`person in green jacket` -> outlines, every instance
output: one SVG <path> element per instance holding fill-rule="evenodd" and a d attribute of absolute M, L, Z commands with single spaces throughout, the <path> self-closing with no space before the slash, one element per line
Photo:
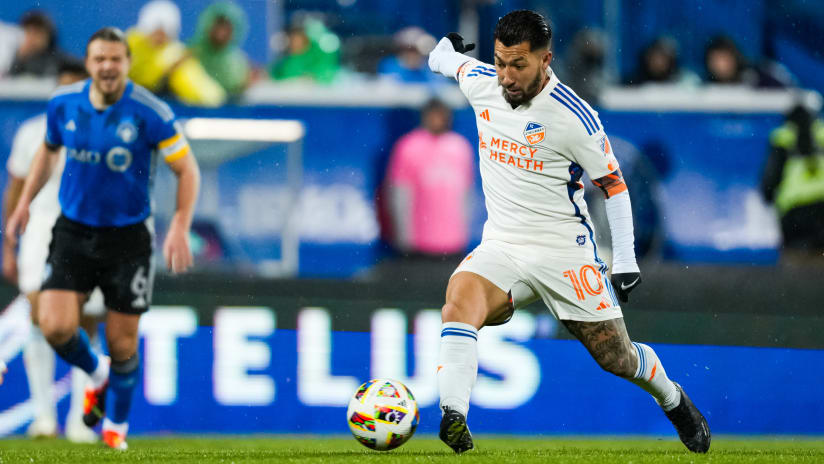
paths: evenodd
<path fill-rule="evenodd" d="M 231 96 L 237 96 L 246 88 L 250 81 L 252 72 L 248 57 L 240 47 L 246 37 L 248 27 L 248 23 L 246 15 L 242 8 L 230 1 L 218 1 L 206 8 L 199 16 L 196 31 L 190 46 L 190 51 L 200 62 L 210 76 Z"/>
<path fill-rule="evenodd" d="M 302 77 L 311 79 L 321 83 L 331 83 L 337 75 L 340 66 L 339 61 L 340 41 L 338 37 L 324 26 L 318 19 L 308 19 L 303 21 L 292 24 L 287 31 L 287 41 L 285 53 L 282 58 L 271 67 L 270 72 L 271 77 L 276 80 L 282 80 Z"/>
<path fill-rule="evenodd" d="M 802 105 L 798 105 L 788 113 L 785 123 L 772 131 L 770 137 L 770 152 L 763 175 L 761 189 L 765 199 L 774 204 L 780 217 L 784 251 L 797 255 L 804 255 L 824 262 L 824 185 L 824 120 Z"/>

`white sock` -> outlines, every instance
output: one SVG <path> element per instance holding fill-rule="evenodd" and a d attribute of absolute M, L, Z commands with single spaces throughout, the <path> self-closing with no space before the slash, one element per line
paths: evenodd
<path fill-rule="evenodd" d="M 99 360 L 98 365 L 94 371 L 90 375 L 91 383 L 95 389 L 99 388 L 108 380 L 110 369 L 110 359 L 108 356 L 100 355 L 98 357 Z"/>
<path fill-rule="evenodd" d="M 664 368 L 653 349 L 647 345 L 641 343 L 631 342 L 636 350 L 636 354 L 638 358 L 638 368 L 634 377 L 631 381 L 652 395 L 656 402 L 661 406 L 663 410 L 668 411 L 676 407 L 680 404 L 681 397 L 674 384 L 667 376 Z"/>
<path fill-rule="evenodd" d="M 476 380 L 478 366 L 477 343 L 477 330 L 471 325 L 458 322 L 447 322 L 442 325 L 439 362 L 437 375 L 440 395 L 440 406 L 442 410 L 446 406 L 461 413 L 465 416 L 468 414 L 470 394 Z"/>
<path fill-rule="evenodd" d="M 44 337 L 39 327 L 32 326 L 29 339 L 23 350 L 23 358 L 31 397 L 35 410 L 35 419 L 42 418 L 56 421 L 56 405 L 54 393 L 55 353 Z"/>
<path fill-rule="evenodd" d="M 82 369 L 75 367 L 71 369 L 72 380 L 71 387 L 71 395 L 70 408 L 66 419 L 67 424 L 75 422 L 82 422 L 82 416 L 83 416 L 85 392 L 86 387 L 91 381 L 89 377 Z"/>
<path fill-rule="evenodd" d="M 126 437 L 128 430 L 129 426 L 128 422 L 124 422 L 120 424 L 115 423 L 111 421 L 108 417 L 105 417 L 103 422 L 102 429 L 104 431 L 114 431 Z"/>

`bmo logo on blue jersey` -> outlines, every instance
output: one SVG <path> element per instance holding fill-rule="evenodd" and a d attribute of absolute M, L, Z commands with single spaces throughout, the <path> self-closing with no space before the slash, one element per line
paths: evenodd
<path fill-rule="evenodd" d="M 93 164 L 97 164 L 100 162 L 101 156 L 99 152 L 87 150 L 78 150 L 70 147 L 67 151 L 67 157 L 73 160 L 83 163 Z"/>
<path fill-rule="evenodd" d="M 133 157 L 131 151 L 123 147 L 117 146 L 110 149 L 105 156 L 105 161 L 108 168 L 115 172 L 124 172 L 128 169 L 132 162 Z M 86 150 L 79 150 L 71 148 L 67 150 L 67 157 L 78 162 L 92 164 L 99 164 L 102 158 L 100 153 L 96 151 Z"/>

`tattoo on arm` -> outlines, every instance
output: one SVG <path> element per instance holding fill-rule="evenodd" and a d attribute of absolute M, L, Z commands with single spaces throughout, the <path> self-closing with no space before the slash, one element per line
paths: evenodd
<path fill-rule="evenodd" d="M 587 349 L 595 360 L 604 370 L 623 377 L 632 377 L 637 369 L 637 360 L 632 350 L 632 346 L 622 317 L 610 320 L 595 322 L 586 322 L 567 320 L 562 321 L 567 328 Z"/>

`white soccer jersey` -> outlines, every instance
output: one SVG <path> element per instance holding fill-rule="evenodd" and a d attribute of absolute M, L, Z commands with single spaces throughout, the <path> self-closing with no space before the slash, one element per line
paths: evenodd
<path fill-rule="evenodd" d="M 46 128 L 46 117 L 44 113 L 24 121 L 15 135 L 10 156 L 7 162 L 7 169 L 10 174 L 18 178 L 25 179 L 29 172 L 33 160 L 39 148 L 45 140 Z M 65 150 L 61 148 L 59 158 L 47 182 L 32 201 L 30 208 L 30 220 L 42 219 L 53 224 L 60 214 L 61 210 L 58 199 L 58 195 L 63 168 L 65 161 Z"/>
<path fill-rule="evenodd" d="M 472 59 L 461 67 L 458 75 L 459 85 L 474 110 L 478 129 L 480 169 L 488 216 L 483 233 L 483 240 L 498 240 L 512 244 L 534 247 L 543 254 L 562 257 L 598 258 L 591 221 L 588 214 L 581 177 L 584 171 L 594 180 L 618 170 L 618 164 L 596 112 L 558 79 L 550 69 L 551 78 L 545 88 L 529 102 L 512 109 L 503 96 L 494 67 Z"/>

